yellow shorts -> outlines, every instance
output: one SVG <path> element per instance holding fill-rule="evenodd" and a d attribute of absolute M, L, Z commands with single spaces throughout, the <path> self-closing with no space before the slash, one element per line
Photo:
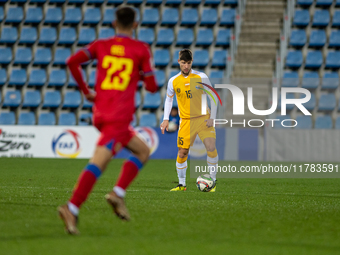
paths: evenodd
<path fill-rule="evenodd" d="M 193 144 L 197 135 L 198 135 L 203 143 L 204 139 L 210 137 L 216 139 L 216 132 L 214 127 L 207 127 L 205 119 L 206 120 L 210 118 L 210 116 L 208 115 L 203 115 L 203 116 L 190 119 L 181 119 L 179 127 L 177 144 L 179 148 L 189 149 Z"/>

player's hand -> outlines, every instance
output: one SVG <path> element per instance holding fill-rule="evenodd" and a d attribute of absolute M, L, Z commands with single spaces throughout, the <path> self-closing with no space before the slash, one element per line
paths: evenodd
<path fill-rule="evenodd" d="M 96 95 L 96 93 L 92 91 L 88 94 L 84 96 L 86 97 L 86 99 L 90 102 L 94 102 Z"/>
<path fill-rule="evenodd" d="M 206 125 L 208 127 L 213 127 L 214 121 L 213 119 L 209 119 L 204 121 L 207 122 Z"/>
<path fill-rule="evenodd" d="M 168 131 L 169 124 L 169 120 L 163 120 L 163 121 L 160 126 L 160 128 L 163 135 L 165 130 Z"/>

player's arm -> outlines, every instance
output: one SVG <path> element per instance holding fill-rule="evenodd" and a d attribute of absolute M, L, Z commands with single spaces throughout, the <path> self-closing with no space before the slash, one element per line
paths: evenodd
<path fill-rule="evenodd" d="M 154 74 L 153 66 L 153 62 L 150 49 L 149 50 L 149 46 L 145 45 L 145 50 L 143 56 L 141 70 L 142 68 L 142 78 L 145 84 L 146 90 L 147 90 L 153 93 L 157 91 L 159 89 L 158 88 Z"/>
<path fill-rule="evenodd" d="M 217 104 L 214 103 L 219 101 L 218 100 L 214 92 L 210 89 L 206 87 L 206 88 L 210 93 L 213 97 L 213 98 L 209 96 L 210 104 L 211 108 L 210 115 L 210 119 L 205 121 L 207 121 L 207 126 L 209 127 L 213 126 L 213 120 L 216 119 L 217 111 Z M 203 79 L 203 83 L 207 83 L 205 84 L 212 86 L 210 81 L 208 77 L 206 75 Z"/>
<path fill-rule="evenodd" d="M 170 81 L 168 83 L 166 100 L 165 101 L 164 110 L 164 114 L 163 121 L 160 126 L 162 134 L 164 134 L 165 129 L 166 130 L 168 131 L 169 121 L 169 116 L 172 108 L 173 102 L 174 92 L 172 80 L 171 78 Z"/>

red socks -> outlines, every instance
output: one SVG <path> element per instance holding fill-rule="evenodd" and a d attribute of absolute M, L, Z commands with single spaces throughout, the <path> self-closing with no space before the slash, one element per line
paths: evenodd
<path fill-rule="evenodd" d="M 126 190 L 130 183 L 134 180 L 137 175 L 139 171 L 143 166 L 139 159 L 133 156 L 126 161 L 125 162 L 123 166 L 121 171 L 120 176 L 117 181 L 116 186 L 117 186 L 125 190 Z"/>

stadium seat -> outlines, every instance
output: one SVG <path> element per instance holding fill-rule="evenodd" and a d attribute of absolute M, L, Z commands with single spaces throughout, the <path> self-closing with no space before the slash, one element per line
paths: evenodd
<path fill-rule="evenodd" d="M 201 0 L 185 0 L 185 5 L 199 5 L 201 2 Z"/>
<path fill-rule="evenodd" d="M 37 32 L 36 28 L 30 27 L 24 27 L 21 29 L 19 43 L 34 44 L 37 39 Z"/>
<path fill-rule="evenodd" d="M 134 8 L 135 12 L 136 10 L 136 14 L 135 21 L 139 23 L 140 23 L 140 13 L 139 8 Z"/>
<path fill-rule="evenodd" d="M 168 80 L 176 75 L 181 71 L 177 70 L 172 70 L 170 73 Z M 178 55 L 177 53 L 177 57 L 178 59 Z"/>
<path fill-rule="evenodd" d="M 179 13 L 177 9 L 175 8 L 170 8 L 168 9 L 164 9 L 162 16 L 161 25 L 176 25 L 179 19 Z"/>
<path fill-rule="evenodd" d="M 54 44 L 57 39 L 57 35 L 56 28 L 52 27 L 42 27 L 40 31 L 39 42 L 39 44 Z"/>
<path fill-rule="evenodd" d="M 324 72 L 322 83 L 322 89 L 330 89 L 334 90 L 338 88 L 339 86 L 339 76 L 337 72 L 326 72 L 325 74 Z"/>
<path fill-rule="evenodd" d="M 146 92 L 144 96 L 143 105 L 143 109 L 157 109 L 161 104 L 161 99 L 160 92 L 153 93 Z"/>
<path fill-rule="evenodd" d="M 43 107 L 46 108 L 46 107 L 55 108 L 59 107 L 59 106 L 61 103 L 61 96 L 59 91 L 47 91 L 44 96 Z"/>
<path fill-rule="evenodd" d="M 0 22 L 2 22 L 4 18 L 4 11 L 2 6 L 0 6 Z"/>
<path fill-rule="evenodd" d="M 165 49 L 160 49 L 162 50 L 155 50 L 154 57 L 154 61 L 156 66 L 167 66 L 170 61 L 170 58 L 169 51 Z"/>
<path fill-rule="evenodd" d="M 9 80 L 8 85 L 19 86 L 24 86 L 27 80 L 26 70 L 24 69 L 12 69 Z"/>
<path fill-rule="evenodd" d="M 92 108 L 93 104 L 94 103 L 90 102 L 85 98 L 84 98 L 82 107 L 83 109 Z"/>
<path fill-rule="evenodd" d="M 104 3 L 105 0 L 89 0 L 89 2 L 87 3 L 92 4 L 96 4 L 100 5 L 100 4 Z"/>
<path fill-rule="evenodd" d="M 164 2 L 168 5 L 180 5 L 182 2 L 182 0 L 167 0 Z"/>
<path fill-rule="evenodd" d="M 14 90 L 16 91 L 7 91 L 4 98 L 3 106 L 6 107 L 18 107 L 20 105 L 21 101 L 21 92 L 18 90 Z"/>
<path fill-rule="evenodd" d="M 326 116 L 318 116 L 315 121 L 315 129 L 332 129 L 333 127 L 332 117 L 328 115 Z"/>
<path fill-rule="evenodd" d="M 310 35 L 309 42 L 309 46 L 312 47 L 323 47 L 325 45 L 326 41 L 326 34 L 325 30 L 312 30 Z"/>
<path fill-rule="evenodd" d="M 214 67 L 225 67 L 226 65 L 227 58 L 228 54 L 227 50 L 215 50 L 213 57 L 211 66 Z"/>
<path fill-rule="evenodd" d="M 312 120 L 311 116 L 297 116 L 296 118 L 297 124 L 296 129 L 311 129 L 312 127 Z"/>
<path fill-rule="evenodd" d="M 293 71 L 285 71 L 283 75 L 282 82 L 281 86 L 284 87 L 298 87 L 299 85 L 299 76 L 297 72 Z"/>
<path fill-rule="evenodd" d="M 309 89 L 315 89 L 319 86 L 320 80 L 318 72 L 304 72 L 302 80 L 302 88 Z"/>
<path fill-rule="evenodd" d="M 83 28 L 85 27 L 81 28 L 79 34 L 78 45 L 82 45 L 89 44 L 95 40 L 96 40 L 96 33 L 94 28 Z"/>
<path fill-rule="evenodd" d="M 204 67 L 208 65 L 209 61 L 209 52 L 206 50 L 195 50 L 193 54 L 193 60 L 194 58 L 193 66 L 200 67 Z"/>
<path fill-rule="evenodd" d="M 322 94 L 319 99 L 319 103 L 318 108 L 319 111 L 333 111 L 336 107 L 336 98 L 334 94 Z"/>
<path fill-rule="evenodd" d="M 292 30 L 289 42 L 291 46 L 298 47 L 303 47 L 306 43 L 307 39 L 306 32 L 304 29 L 296 29 Z"/>
<path fill-rule="evenodd" d="M 7 9 L 6 16 L 6 23 L 20 23 L 23 19 L 24 16 L 22 7 L 10 7 Z"/>
<path fill-rule="evenodd" d="M 162 4 L 163 1 L 161 0 L 146 0 L 146 4 L 149 4 L 158 5 Z"/>
<path fill-rule="evenodd" d="M 154 30 L 153 28 L 140 28 L 138 32 L 138 40 L 142 41 L 149 44 L 152 44 L 155 39 Z"/>
<path fill-rule="evenodd" d="M 336 48 L 340 47 L 340 31 L 336 30 L 333 30 L 330 35 L 329 42 L 329 43 L 328 47 L 336 47 Z"/>
<path fill-rule="evenodd" d="M 211 71 L 210 74 L 209 78 L 210 78 L 212 83 L 218 83 L 222 82 L 222 80 L 224 77 L 224 72 L 222 71 Z M 213 82 L 216 81 L 217 81 L 218 79 L 218 82 Z"/>
<path fill-rule="evenodd" d="M 156 127 L 157 125 L 157 120 L 156 115 L 152 113 L 147 113 L 149 114 L 142 114 L 140 117 L 139 122 L 139 126 L 143 126 Z"/>
<path fill-rule="evenodd" d="M 140 106 L 141 102 L 141 95 L 139 91 L 138 90 L 135 94 L 135 108 L 138 108 Z"/>
<path fill-rule="evenodd" d="M 304 27 L 308 25 L 310 21 L 310 17 L 309 12 L 308 10 L 296 10 L 294 16 L 293 21 L 293 25 L 298 26 Z"/>
<path fill-rule="evenodd" d="M 305 68 L 320 68 L 323 62 L 322 52 L 320 51 L 309 51 L 306 57 Z"/>
<path fill-rule="evenodd" d="M 0 69 L 0 86 L 4 85 L 6 83 L 7 79 L 7 74 L 6 69 Z M 0 96 L 0 103 L 1 101 L 1 94 Z M 0 91 L 1 93 L 1 89 Z"/>
<path fill-rule="evenodd" d="M 156 46 L 157 45 L 171 45 L 174 40 L 174 34 L 173 29 L 159 29 L 157 36 Z"/>
<path fill-rule="evenodd" d="M 333 2 L 333 0 L 316 0 L 316 6 L 331 6 Z"/>
<path fill-rule="evenodd" d="M 335 27 L 339 27 L 340 25 L 340 10 L 335 10 L 333 14 L 332 21 L 332 26 Z"/>
<path fill-rule="evenodd" d="M 55 114 L 53 112 L 50 112 L 46 113 L 41 113 L 38 118 L 38 125 L 55 125 L 56 123 Z"/>
<path fill-rule="evenodd" d="M 60 30 L 59 35 L 59 39 L 58 44 L 64 44 L 68 45 L 73 44 L 76 40 L 77 37 L 75 28 L 69 27 L 62 27 Z"/>
<path fill-rule="evenodd" d="M 340 52 L 338 51 L 333 51 L 335 52 L 329 51 L 326 58 L 326 62 L 325 67 L 328 68 L 340 68 Z"/>
<path fill-rule="evenodd" d="M 190 9 L 186 8 L 182 10 L 181 21 L 181 25 L 195 25 L 198 21 L 198 13 L 196 9 Z"/>
<path fill-rule="evenodd" d="M 67 81 L 66 76 L 66 71 L 63 69 L 52 69 L 49 76 L 49 81 L 48 86 L 54 86 L 61 87 L 65 85 Z"/>
<path fill-rule="evenodd" d="M 127 0 L 127 4 L 142 4 L 143 2 L 143 0 Z"/>
<path fill-rule="evenodd" d="M 18 125 L 35 125 L 36 123 L 35 114 L 32 112 L 23 112 L 19 114 L 18 123 Z"/>
<path fill-rule="evenodd" d="M 0 64 L 9 64 L 11 62 L 12 58 L 12 53 L 11 48 L 0 48 Z"/>
<path fill-rule="evenodd" d="M 235 9 L 224 9 L 221 16 L 220 21 L 220 25 L 226 25 L 230 26 L 234 25 L 236 13 Z"/>
<path fill-rule="evenodd" d="M 141 25 L 156 25 L 158 23 L 159 17 L 159 13 L 157 8 L 146 8 L 145 10 L 144 8 L 143 16 L 142 20 Z"/>
<path fill-rule="evenodd" d="M 115 32 L 113 28 L 101 28 L 99 32 L 99 36 L 98 37 L 99 39 L 103 39 L 107 38 L 112 37 L 115 35 Z"/>
<path fill-rule="evenodd" d="M 26 14 L 25 23 L 32 24 L 36 24 L 41 22 L 43 18 L 42 8 L 40 7 L 29 7 L 26 12 Z"/>
<path fill-rule="evenodd" d="M 71 7 L 67 8 L 65 13 L 64 24 L 72 24 L 76 25 L 79 24 L 82 18 L 82 16 L 81 9 L 76 7 L 74 8 Z"/>
<path fill-rule="evenodd" d="M 163 87 L 166 82 L 165 76 L 165 72 L 162 70 L 156 70 L 155 73 L 155 75 L 158 87 Z"/>
<path fill-rule="evenodd" d="M 3 43 L 14 44 L 18 38 L 18 34 L 17 29 L 16 27 L 3 27 L 1 31 L 1 35 L 0 42 Z"/>
<path fill-rule="evenodd" d="M 71 54 L 71 49 L 69 48 L 57 48 L 54 55 L 54 64 L 57 65 L 66 65 L 66 61 L 67 59 Z"/>
<path fill-rule="evenodd" d="M 101 15 L 100 8 L 89 8 L 87 9 L 86 10 L 84 16 L 83 24 L 88 25 L 94 24 L 98 24 L 99 23 L 101 19 Z"/>
<path fill-rule="evenodd" d="M 229 46 L 230 42 L 230 37 L 231 33 L 230 29 L 219 29 L 217 34 L 216 41 L 216 46 Z"/>
<path fill-rule="evenodd" d="M 224 5 L 233 5 L 234 6 L 238 4 L 238 1 L 236 0 L 225 0 L 224 3 Z"/>
<path fill-rule="evenodd" d="M 62 4 L 66 2 L 66 0 L 50 0 L 50 3 Z"/>
<path fill-rule="evenodd" d="M 179 64 L 178 65 L 179 54 L 179 50 L 175 50 L 173 54 L 172 62 L 172 66 L 176 66 L 176 68 Z M 178 71 L 173 71 L 170 73 L 177 72 L 178 74 Z"/>
<path fill-rule="evenodd" d="M 79 91 L 70 91 L 65 93 L 63 105 L 64 108 L 78 108 L 81 103 L 81 96 Z"/>
<path fill-rule="evenodd" d="M 110 25 L 116 18 L 115 17 L 115 8 L 107 8 L 106 10 L 105 8 L 103 20 L 102 24 L 106 25 Z"/>
<path fill-rule="evenodd" d="M 314 110 L 315 106 L 316 108 L 316 101 L 315 94 L 313 93 L 311 93 L 311 97 L 309 101 L 303 104 L 303 105 L 306 109 L 311 111 Z M 302 94 L 301 93 L 300 98 L 305 98 L 305 96 L 306 95 Z"/>
<path fill-rule="evenodd" d="M 92 113 L 81 113 L 78 122 L 79 127 L 80 126 L 86 126 L 90 125 L 90 124 L 92 120 Z"/>
<path fill-rule="evenodd" d="M 1 112 L 0 115 L 0 125 L 15 125 L 15 113 L 13 112 Z"/>
<path fill-rule="evenodd" d="M 46 75 L 46 71 L 42 69 L 33 69 L 30 74 L 28 84 L 28 86 L 38 86 L 40 87 L 44 85 L 45 84 L 47 80 Z"/>
<path fill-rule="evenodd" d="M 177 47 L 179 45 L 188 46 L 192 44 L 194 39 L 194 34 L 192 29 L 188 28 L 183 28 L 185 29 L 179 29 L 177 36 L 177 40 L 176 43 Z"/>
<path fill-rule="evenodd" d="M 200 25 L 215 25 L 217 23 L 218 13 L 217 15 L 217 10 L 212 8 L 208 8 L 210 9 L 204 9 L 202 13 Z"/>
<path fill-rule="evenodd" d="M 206 5 L 217 5 L 221 3 L 223 1 L 219 0 L 207 0 L 203 3 Z"/>
<path fill-rule="evenodd" d="M 214 38 L 212 29 L 199 29 L 197 34 L 196 43 L 197 46 L 208 46 L 212 44 Z"/>
<path fill-rule="evenodd" d="M 309 6 L 313 4 L 313 0 L 297 0 L 297 5 L 305 6 Z"/>
<path fill-rule="evenodd" d="M 24 96 L 23 107 L 37 107 L 39 106 L 41 102 L 41 97 L 40 92 L 39 90 L 35 90 L 33 91 L 26 91 L 25 95 Z"/>
<path fill-rule="evenodd" d="M 71 112 L 67 113 L 60 113 L 58 121 L 58 125 L 62 125 L 67 126 L 76 125 L 76 121 L 75 114 Z"/>
<path fill-rule="evenodd" d="M 340 6 L 340 0 L 336 0 L 335 3 L 336 8 L 337 7 Z"/>
<path fill-rule="evenodd" d="M 32 61 L 32 55 L 31 48 L 17 48 L 15 55 L 14 62 L 14 64 L 18 64 L 27 65 Z"/>
<path fill-rule="evenodd" d="M 299 50 L 292 50 L 288 52 L 286 59 L 286 66 L 287 66 L 291 68 L 298 68 L 302 65 L 303 61 L 303 59 L 302 52 Z"/>
<path fill-rule="evenodd" d="M 84 0 L 69 0 L 68 3 L 71 4 L 71 3 L 76 4 L 82 4 L 86 1 Z"/>
<path fill-rule="evenodd" d="M 49 48 L 37 48 L 36 51 L 33 64 L 34 63 L 36 65 L 47 65 L 51 62 L 52 58 L 51 51 Z"/>
<path fill-rule="evenodd" d="M 319 26 L 323 27 L 327 26 L 330 22 L 330 15 L 328 10 L 315 10 L 313 18 L 313 26 Z"/>
<path fill-rule="evenodd" d="M 95 85 L 96 72 L 95 68 L 94 70 L 91 70 L 89 77 L 89 81 L 88 83 L 91 88 L 93 88 Z"/>
<path fill-rule="evenodd" d="M 69 74 L 68 85 L 70 87 L 78 87 L 78 86 L 71 73 Z M 82 76 L 85 81 L 86 81 L 86 73 L 82 68 Z"/>
<path fill-rule="evenodd" d="M 44 23 L 47 24 L 59 24 L 61 22 L 63 15 L 62 16 L 62 11 L 60 7 L 49 7 L 46 12 L 45 17 Z"/>

